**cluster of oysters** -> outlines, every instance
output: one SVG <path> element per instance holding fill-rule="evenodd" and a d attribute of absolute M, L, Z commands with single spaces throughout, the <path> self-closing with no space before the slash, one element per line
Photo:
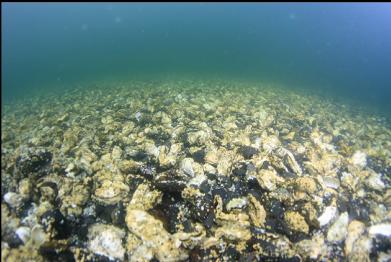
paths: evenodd
<path fill-rule="evenodd" d="M 1 140 L 1 261 L 305 261 L 312 260 L 389 261 L 391 256 L 391 131 L 389 119 L 363 112 L 313 96 L 272 85 L 212 80 L 208 81 L 178 80 L 105 84 L 71 90 L 61 95 L 34 97 L 20 103 L 3 106 Z"/>

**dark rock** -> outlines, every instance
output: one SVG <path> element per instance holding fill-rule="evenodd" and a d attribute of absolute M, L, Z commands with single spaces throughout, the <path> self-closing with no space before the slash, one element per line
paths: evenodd
<path fill-rule="evenodd" d="M 69 228 L 68 221 L 58 209 L 53 209 L 55 210 L 49 210 L 44 213 L 41 217 L 41 224 L 44 225 L 45 229 L 46 229 L 50 228 L 54 234 L 54 238 L 57 239 L 64 239 L 69 237 L 71 233 L 71 229 Z"/>
<path fill-rule="evenodd" d="M 178 215 L 180 211 L 186 209 L 184 201 L 180 193 L 171 193 L 165 192 L 162 197 L 162 202 L 148 212 L 163 222 L 163 224 L 166 230 L 171 233 L 176 233 L 178 224 L 182 224 L 186 227 L 187 226 L 191 230 L 192 228 L 191 221 L 186 220 L 182 221 L 178 219 Z"/>
<path fill-rule="evenodd" d="M 159 130 L 159 132 L 155 133 L 149 133 L 148 132 L 147 137 L 151 139 L 155 142 L 156 146 L 165 145 L 167 145 L 171 138 L 171 135 L 169 133 L 165 133 L 164 130 Z"/>
<path fill-rule="evenodd" d="M 125 223 L 126 209 L 124 206 L 122 201 L 117 204 L 116 205 L 111 214 L 111 220 L 113 224 L 113 225 L 121 227 L 126 227 Z"/>
<path fill-rule="evenodd" d="M 331 143 L 332 144 L 336 145 L 343 141 L 344 137 L 343 139 L 343 136 L 339 135 L 335 136 L 333 136 Z"/>
<path fill-rule="evenodd" d="M 86 216 L 76 222 L 77 221 L 73 221 L 72 225 L 72 229 L 73 233 L 78 237 L 72 240 L 74 240 L 72 244 L 79 246 L 85 245 L 86 242 L 87 244 L 88 238 L 88 233 L 89 227 L 97 222 L 97 219 L 93 216 Z"/>
<path fill-rule="evenodd" d="M 187 220 L 184 220 L 182 224 L 183 224 L 184 228 L 184 232 L 187 232 L 188 233 L 193 231 L 193 227 L 191 221 L 189 219 L 185 219 Z"/>
<path fill-rule="evenodd" d="M 148 160 L 148 156 L 145 152 L 141 151 L 137 151 L 135 154 L 131 155 L 131 159 L 135 160 L 136 161 L 142 162 L 146 162 L 147 158 Z"/>
<path fill-rule="evenodd" d="M 280 234 L 285 234 L 286 232 L 286 225 L 285 225 L 283 220 L 277 219 L 274 217 L 267 217 L 265 223 L 265 228 L 267 228 L 267 229 Z"/>
<path fill-rule="evenodd" d="M 235 185 L 231 188 L 229 188 L 229 190 L 231 193 L 233 198 L 244 196 L 246 196 L 248 192 L 248 186 L 246 181 L 242 180 L 234 180 L 233 185 Z"/>
<path fill-rule="evenodd" d="M 208 213 L 207 217 L 203 220 L 203 224 L 207 229 L 211 229 L 215 221 L 215 217 L 214 210 L 210 210 L 212 211 Z"/>
<path fill-rule="evenodd" d="M 34 200 L 36 202 L 40 201 L 42 194 L 41 189 L 45 187 L 48 187 L 52 189 L 54 193 L 54 199 L 50 199 L 50 202 L 55 202 L 56 199 L 58 195 L 58 187 L 56 183 L 50 181 L 46 181 L 39 184 L 38 185 L 38 194 L 35 195 Z"/>
<path fill-rule="evenodd" d="M 362 221 L 366 223 L 369 221 L 370 217 L 369 218 L 370 210 L 370 206 L 365 200 L 361 199 L 355 199 L 351 200 L 348 206 L 348 210 L 349 218 L 353 220 L 356 219 Z"/>
<path fill-rule="evenodd" d="M 239 262 L 250 262 L 257 261 L 256 256 L 257 258 L 257 256 L 256 252 L 249 252 L 251 253 L 242 254 L 240 255 Z"/>
<path fill-rule="evenodd" d="M 285 207 L 283 203 L 278 201 L 278 200 L 273 199 L 270 201 L 266 201 L 268 202 L 266 205 L 267 210 L 269 210 L 270 214 L 274 216 L 275 218 L 280 219 L 282 220 L 284 215 L 285 209 Z"/>
<path fill-rule="evenodd" d="M 199 187 L 200 191 L 203 193 L 209 193 L 211 189 L 211 187 L 206 179 L 205 181 L 203 181 Z"/>
<path fill-rule="evenodd" d="M 377 158 L 368 156 L 367 159 L 367 166 L 372 169 L 377 173 L 385 174 L 385 176 L 383 177 L 387 178 L 387 176 L 391 181 L 391 167 L 390 167 L 386 164 L 384 160 Z M 387 175 L 388 173 L 388 176 Z"/>
<path fill-rule="evenodd" d="M 134 192 L 140 184 L 142 184 L 146 182 L 146 178 L 142 176 L 138 175 L 131 175 L 128 180 L 128 184 L 131 192 Z"/>
<path fill-rule="evenodd" d="M 271 166 L 270 162 L 266 160 L 266 161 L 263 162 L 261 167 L 259 168 L 262 169 L 269 169 L 270 165 Z"/>
<path fill-rule="evenodd" d="M 33 202 L 30 200 L 26 200 L 28 201 L 23 202 L 21 206 L 17 209 L 15 211 L 17 215 L 17 216 L 22 218 L 26 217 L 33 212 Z"/>
<path fill-rule="evenodd" d="M 343 246 L 336 244 L 331 244 L 330 248 L 328 250 L 328 257 L 331 257 L 337 259 L 334 261 L 344 261 L 344 253 Z"/>
<path fill-rule="evenodd" d="M 223 251 L 220 255 L 221 260 L 222 258 L 222 261 L 237 261 L 239 260 L 240 252 L 236 250 L 236 248 L 232 246 L 228 246 L 230 247 L 224 249 L 224 253 Z"/>
<path fill-rule="evenodd" d="M 49 261 L 68 262 L 75 261 L 73 252 L 68 249 L 63 250 L 59 250 L 53 247 L 44 245 L 39 248 L 39 252 L 46 260 L 44 261 Z"/>
<path fill-rule="evenodd" d="M 238 149 L 240 150 L 238 150 L 241 155 L 246 159 L 250 159 L 259 152 L 258 151 L 256 148 L 249 146 L 243 146 Z"/>
<path fill-rule="evenodd" d="M 155 165 L 151 164 L 145 164 L 140 167 L 139 171 L 141 175 L 150 180 L 153 179 L 156 174 L 156 169 Z"/>
<path fill-rule="evenodd" d="M 219 195 L 222 199 L 224 206 L 231 200 L 234 198 L 238 198 L 244 196 L 246 196 L 248 192 L 248 182 L 243 179 L 239 177 L 234 177 L 234 179 L 229 178 L 231 177 L 221 176 L 217 176 L 216 181 L 214 185 L 211 189 L 211 193 L 213 197 L 217 195 Z"/>
<path fill-rule="evenodd" d="M 333 201 L 333 195 L 331 194 L 325 194 L 323 200 L 324 206 L 330 206 L 332 201 Z"/>
<path fill-rule="evenodd" d="M 202 164 L 206 161 L 204 161 L 205 155 L 206 155 L 205 150 L 201 149 L 202 150 L 199 150 L 193 153 L 192 157 L 194 160 L 195 161 Z"/>
<path fill-rule="evenodd" d="M 115 203 L 114 205 L 105 205 L 97 203 L 96 202 L 95 210 L 96 214 L 96 218 L 102 219 L 104 221 L 111 224 L 112 222 L 112 213 L 115 212 L 116 207 Z"/>
<path fill-rule="evenodd" d="M 342 213 L 348 211 L 350 203 L 350 201 L 347 197 L 342 195 L 342 196 L 340 195 L 337 199 L 337 206 L 339 213 Z"/>
<path fill-rule="evenodd" d="M 206 194 L 202 196 L 197 196 L 194 200 L 194 202 L 191 202 L 190 208 L 191 216 L 196 220 L 202 223 L 206 220 L 211 220 L 210 213 L 213 212 L 213 199 L 210 195 Z"/>
<path fill-rule="evenodd" d="M 158 174 L 155 178 L 153 182 L 154 186 L 158 189 L 164 192 L 176 193 L 181 192 L 186 186 L 187 181 L 188 182 L 189 178 L 181 175 L 173 169 L 170 170 L 159 174 Z"/>
<path fill-rule="evenodd" d="M 388 237 L 380 235 L 377 235 L 373 238 L 372 243 L 372 248 L 370 253 L 370 257 L 372 261 L 378 261 L 378 257 L 379 253 L 383 252 L 384 253 L 389 253 L 391 250 L 391 239 Z"/>
<path fill-rule="evenodd" d="M 239 166 L 235 167 L 232 172 L 234 176 L 243 177 L 243 179 L 246 175 L 247 170 L 247 166 L 246 163 L 240 163 Z"/>
<path fill-rule="evenodd" d="M 189 252 L 189 261 L 194 262 L 200 262 L 207 261 L 211 261 L 211 255 L 212 249 L 201 249 L 201 248 L 197 246 Z"/>
<path fill-rule="evenodd" d="M 223 203 L 228 203 L 228 200 L 231 199 L 229 195 L 229 193 L 227 189 L 223 187 L 215 187 L 217 188 L 213 188 L 212 191 L 213 196 L 216 196 L 217 195 L 221 197 L 223 201 Z"/>
<path fill-rule="evenodd" d="M 50 166 L 52 158 L 52 153 L 43 148 L 29 148 L 22 151 L 22 153 L 17 157 L 16 162 L 16 167 L 21 178 L 29 176 L 36 178 L 38 178 L 48 174 L 50 172 L 51 166 Z"/>
<path fill-rule="evenodd" d="M 2 236 L 2 243 L 3 241 L 6 242 L 9 246 L 11 248 L 15 248 L 19 247 L 19 246 L 24 244 L 22 240 L 17 236 L 15 232 L 8 232 L 3 235 L 5 236 Z"/>
<path fill-rule="evenodd" d="M 282 172 L 278 174 L 280 176 L 286 179 L 290 179 L 295 178 L 298 176 L 293 172 Z"/>
<path fill-rule="evenodd" d="M 209 180 L 213 181 L 217 181 L 218 177 L 218 175 L 216 174 L 210 173 L 206 173 L 206 177 L 207 176 Z"/>

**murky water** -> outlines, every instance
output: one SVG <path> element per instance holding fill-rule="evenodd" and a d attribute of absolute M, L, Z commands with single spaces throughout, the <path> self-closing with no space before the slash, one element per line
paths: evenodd
<path fill-rule="evenodd" d="M 390 98 L 391 38 L 387 31 L 391 12 L 391 4 L 192 4 L 2 4 L 2 80 L 1 239 L 2 261 L 190 261 L 299 261 L 316 260 L 388 261 L 391 257 L 391 147 Z"/>

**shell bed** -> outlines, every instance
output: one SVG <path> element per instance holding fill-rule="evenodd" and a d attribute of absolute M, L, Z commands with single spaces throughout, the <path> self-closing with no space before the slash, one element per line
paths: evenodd
<path fill-rule="evenodd" d="M 119 83 L 102 83 L 43 96 L 34 96 L 18 103 L 3 106 L 1 140 L 1 261 L 347 261 L 391 261 L 391 131 L 389 119 L 304 92 L 263 83 L 250 83 L 216 80 L 165 80 L 161 81 L 135 81 Z"/>

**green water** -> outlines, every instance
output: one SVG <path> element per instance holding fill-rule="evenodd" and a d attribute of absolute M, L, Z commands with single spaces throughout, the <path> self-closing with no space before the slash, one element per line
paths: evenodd
<path fill-rule="evenodd" d="M 278 82 L 292 88 L 298 87 L 341 99 L 353 99 L 359 104 L 365 104 L 389 115 L 389 107 L 391 79 L 388 72 L 391 67 L 391 39 L 388 29 L 390 22 L 391 4 L 378 4 L 205 4 L 201 3 L 183 4 L 65 4 L 20 4 L 4 3 L 2 9 L 2 101 L 7 102 L 27 95 L 32 91 L 47 92 L 43 90 L 70 88 L 84 81 L 98 81 L 109 78 L 118 79 L 140 78 L 149 79 L 171 76 L 224 77 Z"/>

